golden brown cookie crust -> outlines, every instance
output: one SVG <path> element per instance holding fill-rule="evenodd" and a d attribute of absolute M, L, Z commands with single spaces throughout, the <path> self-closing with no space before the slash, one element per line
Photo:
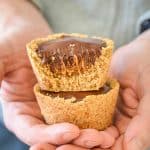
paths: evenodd
<path fill-rule="evenodd" d="M 85 38 L 89 37 L 87 35 L 77 34 L 67 34 L 61 33 L 63 34 L 55 34 L 51 35 L 46 38 L 42 38 L 31 41 L 27 46 L 27 49 L 30 60 L 34 71 L 38 80 L 39 85 L 43 90 L 59 92 L 60 91 L 84 91 L 97 90 L 104 85 L 107 79 L 107 76 L 110 63 L 111 55 L 112 55 L 113 43 L 111 40 L 107 39 L 103 39 L 98 37 L 94 37 L 94 38 L 101 39 L 106 42 L 107 46 L 108 47 L 102 47 L 101 56 L 97 58 L 94 65 L 87 69 L 82 73 L 69 76 L 65 75 L 56 75 L 52 73 L 47 65 L 41 63 L 41 59 L 39 57 L 36 52 L 36 48 L 37 49 L 39 44 L 43 43 L 43 42 L 59 38 L 64 35 Z"/>
<path fill-rule="evenodd" d="M 51 124 L 65 122 L 69 122 L 75 124 L 81 128 L 94 128 L 100 130 L 102 130 L 106 128 L 112 124 L 113 113 L 114 113 L 116 103 L 119 89 L 119 85 L 117 81 L 115 80 L 109 80 L 108 82 L 111 88 L 107 93 L 103 94 L 86 96 L 82 101 L 74 102 L 76 98 L 72 98 L 65 100 L 64 98 L 47 96 L 40 93 L 40 88 L 38 84 L 35 85 L 34 90 L 37 99 L 40 107 L 41 108 L 41 112 L 45 119 L 48 124 Z"/>

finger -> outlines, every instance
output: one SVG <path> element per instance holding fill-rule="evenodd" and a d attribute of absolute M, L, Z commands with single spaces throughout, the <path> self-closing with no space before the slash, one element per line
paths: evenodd
<path fill-rule="evenodd" d="M 106 149 L 111 147 L 111 145 L 112 147 L 115 141 L 115 138 L 109 134 L 109 133 L 104 131 L 100 131 L 100 134 L 103 138 L 103 142 L 102 142 L 100 147 Z"/>
<path fill-rule="evenodd" d="M 29 150 L 56 150 L 56 147 L 53 145 L 45 143 L 38 143 L 40 144 L 36 144 L 32 146 L 31 146 Z"/>
<path fill-rule="evenodd" d="M 68 123 L 62 123 L 51 125 L 46 125 L 43 121 L 39 116 L 39 112 L 37 111 L 35 111 L 40 109 L 36 107 L 38 106 L 36 105 L 32 105 L 32 107 L 28 106 L 25 102 L 21 105 L 15 105 L 18 103 L 14 102 L 3 102 L 3 110 L 4 114 L 5 122 L 6 123 L 8 128 L 15 133 L 17 137 L 18 137 L 22 140 L 27 144 L 29 145 L 33 145 L 39 143 L 50 143 L 56 145 L 64 144 L 69 142 L 79 136 L 79 133 L 80 131 L 78 127 L 72 124 Z M 13 125 L 10 121 L 10 117 L 11 119 L 13 115 Z M 35 110 L 34 112 L 36 113 L 34 115 L 33 110 Z M 22 111 L 23 109 L 23 113 Z"/>
<path fill-rule="evenodd" d="M 124 133 L 131 119 L 124 115 L 118 110 L 116 110 L 115 119 L 115 125 L 119 131 L 120 134 Z"/>
<path fill-rule="evenodd" d="M 117 140 L 113 147 L 110 149 L 115 150 L 123 150 L 123 135 L 121 135 Z"/>
<path fill-rule="evenodd" d="M 130 118 L 133 118 L 137 113 L 137 109 L 134 109 L 130 108 L 123 104 L 119 104 L 121 105 L 118 105 L 118 108 L 121 113 L 122 113 L 126 116 Z"/>
<path fill-rule="evenodd" d="M 55 149 L 58 150 L 91 150 L 87 148 L 84 148 L 70 144 L 65 144 L 67 145 L 60 146 L 57 148 Z"/>
<path fill-rule="evenodd" d="M 33 86 L 35 85 L 36 81 L 35 77 L 31 68 L 23 68 L 25 67 L 21 68 L 20 67 L 19 71 L 17 70 L 10 73 L 6 75 L 2 83 L 2 89 L 1 87 L 2 96 L 5 100 L 10 101 L 31 101 L 35 99 L 35 96 L 33 92 Z M 24 82 L 26 81 L 31 81 L 29 82 Z M 26 90 L 21 90 L 24 89 Z"/>
<path fill-rule="evenodd" d="M 111 126 L 104 131 L 106 132 L 116 139 L 117 137 L 118 139 L 119 133 L 118 129 L 114 126 Z"/>
<path fill-rule="evenodd" d="M 82 131 L 81 129 L 80 136 L 78 138 L 73 141 L 73 144 L 87 148 L 92 148 L 96 146 L 100 146 L 98 145 L 102 144 L 103 140 L 103 135 L 98 133 L 100 132 L 94 129 L 83 129 Z"/>
<path fill-rule="evenodd" d="M 26 142 L 27 143 L 31 145 L 36 143 L 43 142 L 50 143 L 56 145 L 65 144 L 71 141 L 77 137 L 79 136 L 79 129 L 75 125 L 68 123 L 58 123 L 60 124 L 49 125 L 39 124 L 34 124 L 32 127 L 27 125 L 25 128 L 26 129 L 26 133 L 24 133 L 24 138 Z M 23 131 L 21 130 L 18 131 L 18 136 L 21 136 Z M 33 121 L 37 121 L 35 119 L 33 120 L 33 118 L 29 118 L 27 119 L 32 119 Z"/>
<path fill-rule="evenodd" d="M 120 90 L 120 96 L 123 96 L 121 97 L 120 97 L 119 101 L 117 105 L 117 107 L 121 113 L 125 114 L 124 115 L 129 117 L 130 118 L 131 118 L 136 115 L 137 111 L 137 107 L 139 103 L 138 102 L 137 98 L 133 98 L 136 96 L 133 96 L 129 95 L 129 91 L 131 94 L 131 90 L 129 89 L 123 89 L 125 90 Z M 131 100 L 131 104 L 130 102 Z"/>
<path fill-rule="evenodd" d="M 139 104 L 137 96 L 135 94 L 132 89 L 127 88 L 123 90 L 122 91 L 121 93 L 123 98 L 122 99 L 122 100 L 126 106 L 132 109 L 133 109 L 137 108 L 138 104 Z"/>

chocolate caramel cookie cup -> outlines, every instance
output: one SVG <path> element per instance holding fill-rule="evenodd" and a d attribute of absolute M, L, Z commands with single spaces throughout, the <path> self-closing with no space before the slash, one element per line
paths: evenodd
<path fill-rule="evenodd" d="M 107 76 L 111 58 L 113 46 L 113 42 L 111 40 L 98 37 L 91 37 L 91 38 L 86 35 L 78 34 L 67 34 L 61 33 L 63 34 L 55 34 L 51 35 L 46 38 L 42 38 L 31 41 L 27 46 L 28 55 L 30 59 L 31 63 L 39 84 L 40 88 L 44 90 L 57 92 L 62 91 L 88 91 L 97 90 L 104 85 L 108 77 Z"/>
<path fill-rule="evenodd" d="M 59 92 L 59 93 L 44 91 L 40 88 L 39 84 L 35 84 L 34 90 L 37 100 L 41 110 L 42 115 L 43 115 L 46 122 L 46 123 L 51 124 L 65 122 L 73 123 L 83 129 L 86 128 L 94 128 L 100 130 L 102 130 L 106 128 L 112 124 L 112 121 L 115 108 L 119 89 L 119 85 L 117 81 L 115 80 L 109 80 L 103 87 L 96 91 L 89 91 L 83 92 L 85 91 L 77 92 Z"/>

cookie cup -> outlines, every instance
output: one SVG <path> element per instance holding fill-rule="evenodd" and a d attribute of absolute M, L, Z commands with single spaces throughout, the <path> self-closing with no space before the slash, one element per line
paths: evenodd
<path fill-rule="evenodd" d="M 48 91 L 52 91 L 56 92 L 63 91 L 88 91 L 97 90 L 104 85 L 108 77 L 108 69 L 109 69 L 112 52 L 113 47 L 113 43 L 111 40 L 98 37 L 92 37 L 97 39 L 102 40 L 106 43 L 107 47 L 102 47 L 101 54 L 98 58 L 97 56 L 95 63 L 89 67 L 83 66 L 83 71 L 81 72 L 78 65 L 76 65 L 76 67 L 72 69 L 68 68 L 65 66 L 63 66 L 63 74 L 54 74 L 49 68 L 51 67 L 47 64 L 42 64 L 42 60 L 41 59 L 38 55 L 36 51 L 38 49 L 39 45 L 47 41 L 58 39 L 64 36 L 68 36 L 84 38 L 88 38 L 88 36 L 87 35 L 79 34 L 67 34 L 64 33 L 60 34 L 55 34 L 51 35 L 46 38 L 42 38 L 31 41 L 27 46 L 27 52 L 33 68 L 33 70 L 38 80 L 39 85 L 41 89 Z M 76 70 L 76 73 L 69 75 L 65 73 L 69 70 L 70 72 Z M 84 60 L 82 59 L 83 64 L 84 64 Z"/>
<path fill-rule="evenodd" d="M 53 124 L 57 123 L 66 122 L 72 123 L 76 125 L 82 129 L 87 128 L 94 128 L 98 130 L 103 130 L 112 124 L 113 119 L 113 115 L 115 110 L 119 88 L 119 83 L 115 80 L 109 80 L 106 84 L 110 86 L 110 90 L 105 93 L 101 93 L 97 95 L 92 95 L 92 94 L 85 96 L 82 100 L 78 101 L 77 102 L 75 97 L 74 97 L 66 99 L 58 96 L 56 97 L 51 96 L 50 92 L 46 94 L 43 94 L 38 84 L 35 85 L 34 90 L 37 100 L 41 110 L 41 112 L 47 124 Z"/>

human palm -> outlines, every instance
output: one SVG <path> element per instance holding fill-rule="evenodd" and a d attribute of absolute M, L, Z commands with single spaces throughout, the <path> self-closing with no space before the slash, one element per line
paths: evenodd
<path fill-rule="evenodd" d="M 117 106 L 117 110 L 115 116 L 115 125 L 119 131 L 120 135 L 112 149 L 115 150 L 145 150 L 149 146 L 150 142 L 149 138 L 150 138 L 149 134 L 150 128 L 150 121 L 149 117 L 150 113 L 149 108 L 150 103 L 149 98 L 150 100 L 150 95 L 148 91 L 150 84 L 149 74 L 150 72 L 150 63 L 149 58 L 150 54 L 149 50 L 150 46 L 144 38 L 140 37 L 128 45 L 121 48 L 114 54 L 112 61 L 111 69 L 111 73 L 119 80 L 121 88 L 120 89 L 119 100 Z"/>
<path fill-rule="evenodd" d="M 1 102 L 3 111 L 4 121 L 8 129 L 14 133 L 20 139 L 27 144 L 31 145 L 35 149 L 39 149 L 39 147 L 45 147 L 48 149 L 56 149 L 56 145 L 58 149 L 65 148 L 57 145 L 62 145 L 69 150 L 70 149 L 82 149 L 91 148 L 97 146 L 102 145 L 102 147 L 109 147 L 113 144 L 118 133 L 110 128 L 105 131 L 100 132 L 96 130 L 92 129 L 79 130 L 78 126 L 68 123 L 63 123 L 51 125 L 47 125 L 44 121 L 40 112 L 40 110 L 33 93 L 33 87 L 36 82 L 36 80 L 29 62 L 25 48 L 26 43 L 35 38 L 44 36 L 50 33 L 49 29 L 45 22 L 42 23 L 37 26 L 30 22 L 41 22 L 41 17 L 38 19 L 35 17 L 31 19 L 30 16 L 27 16 L 29 24 L 27 22 L 24 26 L 22 23 L 23 18 L 17 22 L 17 26 L 11 26 L 8 32 L 5 32 L 0 35 L 0 73 L 1 91 L 1 95 L 2 99 Z M 68 145 L 63 144 L 71 143 L 72 140 L 72 144 Z M 7 31 L 7 27 L 3 29 Z M 84 146 L 86 148 L 80 148 Z M 29 33 L 32 32 L 32 34 Z"/>
<path fill-rule="evenodd" d="M 33 85 L 35 84 L 36 80 L 31 68 L 27 55 L 25 45 L 34 38 L 41 37 L 45 36 L 51 33 L 51 31 L 47 23 L 37 8 L 28 1 L 17 1 L 3 1 L 1 5 L 3 11 L 2 11 L 0 23 L 1 24 L 0 29 L 0 78 L 1 90 L 0 88 L 2 98 L 1 102 L 3 110 L 3 114 L 4 121 L 9 130 L 10 130 L 20 138 L 24 143 L 31 145 L 38 143 L 46 142 L 54 144 L 60 144 L 68 142 L 74 138 L 79 135 L 79 129 L 74 125 L 67 123 L 58 124 L 50 126 L 45 124 L 41 115 L 40 110 L 37 103 L 33 93 Z M 54 147 L 51 145 L 52 149 Z"/>
<path fill-rule="evenodd" d="M 141 131 L 142 126 L 147 127 L 144 131 L 147 131 L 149 119 L 145 120 L 143 113 L 147 118 L 147 115 L 143 109 L 147 108 L 140 98 L 146 90 L 148 88 L 143 88 L 141 89 L 136 87 L 144 87 L 149 86 L 146 74 L 148 73 L 147 62 L 146 63 L 147 50 L 142 58 L 141 53 L 137 53 L 137 45 L 131 54 L 130 49 L 134 49 L 134 44 L 132 44 L 119 49 L 113 57 L 112 64 L 111 68 L 112 68 L 111 73 L 119 80 L 121 87 L 119 100 L 115 117 L 115 127 L 111 127 L 105 131 L 98 132 L 98 131 L 88 129 L 81 131 L 74 125 L 67 123 L 57 124 L 50 126 L 45 124 L 41 115 L 40 110 L 34 96 L 33 91 L 33 87 L 36 81 L 35 77 L 33 73 L 25 51 L 14 51 L 7 56 L 11 57 L 7 63 L 11 64 L 9 68 L 5 70 L 9 70 L 3 79 L 1 86 L 1 93 L 5 100 L 2 103 L 5 122 L 8 128 L 12 131 L 22 140 L 26 143 L 30 145 L 38 144 L 37 148 L 38 147 L 46 147 L 46 149 L 56 149 L 54 145 L 58 145 L 68 143 L 78 136 L 80 137 L 73 141 L 71 145 L 66 145 L 58 147 L 58 149 L 63 149 L 73 147 L 75 149 L 79 149 L 92 148 L 93 143 L 88 145 L 84 145 L 86 140 L 92 140 L 97 139 L 93 146 L 99 146 L 104 149 L 109 147 L 113 144 L 114 140 L 117 136 L 116 127 L 119 131 L 120 135 L 112 149 L 117 150 L 122 150 L 124 146 L 127 149 L 131 149 L 135 150 L 131 147 L 127 148 L 127 141 L 131 141 L 134 135 Z M 141 140 L 137 140 L 139 141 L 138 145 L 141 146 L 145 141 Z M 64 133 L 70 133 L 69 137 L 64 138 Z M 79 136 L 79 132 L 83 133 Z M 79 146 L 85 147 L 86 148 L 77 147 Z M 74 144 L 79 145 L 75 147 Z M 140 66 L 141 63 L 144 66 Z M 142 124 L 146 121 L 144 125 Z M 141 62 L 144 61 L 145 63 Z"/>
<path fill-rule="evenodd" d="M 93 129 L 89 129 L 81 130 L 76 126 L 72 124 L 66 123 L 51 125 L 46 125 L 42 117 L 37 103 L 33 93 L 33 87 L 36 81 L 25 50 L 25 44 L 34 38 L 44 36 L 50 33 L 49 27 L 47 25 L 43 20 L 42 16 L 37 15 L 35 11 L 31 11 L 33 15 L 29 16 L 27 12 L 23 11 L 25 6 L 20 3 L 18 14 L 25 16 L 18 19 L 12 19 L 17 21 L 17 23 L 12 21 L 10 26 L 1 25 L 1 31 L 6 31 L 1 33 L 0 38 L 0 82 L 3 78 L 1 85 L 1 95 L 3 98 L 2 103 L 5 125 L 13 132 L 24 142 L 30 145 L 38 144 L 39 145 L 31 148 L 38 150 L 41 147 L 47 149 L 56 149 L 55 144 L 56 145 L 64 144 L 73 142 L 71 143 L 73 144 L 60 146 L 57 149 L 81 149 L 91 148 L 95 147 L 108 148 L 113 145 L 114 142 L 118 135 L 116 128 L 127 137 L 132 137 L 131 132 L 132 134 L 141 133 L 140 129 L 144 129 L 145 134 L 149 129 L 149 101 L 146 99 L 149 99 L 147 92 L 149 88 L 150 82 L 147 76 L 149 70 L 147 69 L 149 65 L 149 56 L 148 48 L 140 45 L 141 44 L 133 44 L 121 49 L 113 56 L 112 67 L 112 74 L 120 81 L 122 90 L 121 92 L 122 102 L 119 106 L 121 113 L 117 113 L 115 123 L 116 127 L 112 127 L 100 132 Z M 141 134 L 141 138 L 144 144 L 147 143 L 149 136 L 143 140 L 143 135 Z M 116 142 L 115 146 L 121 145 L 121 136 Z M 28 3 L 28 11 L 30 11 L 31 7 Z M 141 75 L 140 72 L 148 72 Z M 144 91 L 144 99 L 143 97 L 143 93 L 138 91 Z M 144 54 L 141 50 L 145 49 Z M 136 87 L 142 87 L 142 90 L 138 88 Z M 136 118 L 135 113 L 139 115 Z M 134 115 L 135 118 L 131 119 Z M 140 43 L 139 41 L 134 43 Z M 6 32 L 8 27 L 9 30 Z M 133 150 L 132 148 L 127 148 Z"/>
<path fill-rule="evenodd" d="M 79 130 L 77 126 L 67 123 L 63 123 L 52 125 L 46 125 L 42 116 L 38 105 L 33 92 L 33 85 L 37 82 L 26 53 L 25 49 L 21 50 L 16 49 L 9 51 L 6 48 L 4 52 L 9 52 L 3 54 L 3 58 L 6 58 L 1 62 L 7 62 L 6 70 L 2 69 L 3 73 L 2 81 L 1 86 L 2 105 L 4 118 L 4 121 L 8 129 L 15 133 L 17 137 L 18 137 L 24 142 L 29 145 L 35 145 L 32 149 L 41 149 L 38 147 L 46 147 L 46 149 L 56 149 L 56 145 L 58 149 L 63 149 L 65 146 L 68 150 L 71 149 L 83 149 L 90 148 L 101 145 L 103 147 L 110 147 L 114 142 L 115 137 L 117 137 L 117 131 L 110 128 L 108 128 L 107 131 L 102 131 L 100 132 L 96 130 L 92 129 Z M 71 142 L 73 140 L 72 144 L 68 145 L 64 145 Z M 2 67 L 5 64 L 1 63 Z M 60 144 L 64 144 L 59 147 Z M 114 133 L 112 137 L 112 132 Z"/>

